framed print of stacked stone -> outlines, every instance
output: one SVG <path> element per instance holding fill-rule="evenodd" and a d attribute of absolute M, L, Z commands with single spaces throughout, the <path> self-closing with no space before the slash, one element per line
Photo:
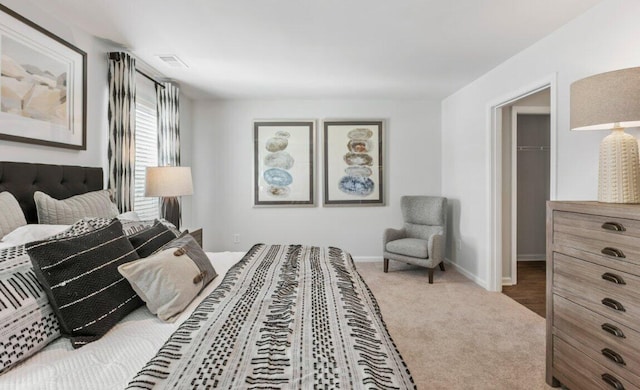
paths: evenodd
<path fill-rule="evenodd" d="M 383 120 L 357 120 L 353 121 L 324 121 L 324 205 L 384 205 L 383 160 Z"/>
<path fill-rule="evenodd" d="M 299 121 L 254 121 L 254 206 L 315 206 L 314 193 L 314 161 L 315 139 L 315 120 L 301 120 Z"/>

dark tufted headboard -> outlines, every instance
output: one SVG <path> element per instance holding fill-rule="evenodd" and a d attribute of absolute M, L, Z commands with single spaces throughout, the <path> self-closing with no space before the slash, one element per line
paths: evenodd
<path fill-rule="evenodd" d="M 76 195 L 92 191 L 103 189 L 103 172 L 101 168 L 42 164 L 15 162 L 0 162 L 0 192 L 9 191 L 15 196 L 23 210 L 28 223 L 38 223 L 37 214 L 33 195 L 35 191 L 42 191 L 57 199 L 64 199 Z"/>

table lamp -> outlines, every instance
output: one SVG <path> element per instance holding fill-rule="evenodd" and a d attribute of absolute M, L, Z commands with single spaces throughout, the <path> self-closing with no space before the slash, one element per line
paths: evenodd
<path fill-rule="evenodd" d="M 598 192 L 598 201 L 609 203 L 640 203 L 640 165 L 637 138 L 624 132 L 625 128 L 640 126 L 640 66 L 598 74 L 577 81 L 571 84 L 570 97 L 570 126 L 572 130 L 611 130 L 611 133 L 602 140 L 599 151 Z"/>
<path fill-rule="evenodd" d="M 180 221 L 180 204 L 177 198 L 180 196 L 193 194 L 193 187 L 190 167 L 163 166 L 165 167 L 146 167 L 145 190 L 145 197 L 162 197 L 161 217 L 172 223 L 179 229 Z"/>

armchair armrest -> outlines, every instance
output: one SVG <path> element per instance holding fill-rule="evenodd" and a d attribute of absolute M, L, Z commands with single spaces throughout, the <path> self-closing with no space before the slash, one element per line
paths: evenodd
<path fill-rule="evenodd" d="M 406 232 L 405 229 L 397 229 L 389 228 L 384 231 L 383 238 L 383 244 L 385 248 L 388 242 L 407 237 L 406 236 Z"/>
<path fill-rule="evenodd" d="M 444 260 L 445 250 L 445 246 L 444 237 L 442 233 L 438 234 L 434 234 L 429 237 L 428 244 L 428 252 L 429 258 L 431 258 L 434 264 L 434 265 L 439 263 Z"/>

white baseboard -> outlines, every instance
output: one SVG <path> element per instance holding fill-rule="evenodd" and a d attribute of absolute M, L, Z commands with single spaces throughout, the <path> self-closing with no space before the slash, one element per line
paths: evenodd
<path fill-rule="evenodd" d="M 517 261 L 542 261 L 546 260 L 546 254 L 542 253 L 544 254 L 518 254 Z"/>
<path fill-rule="evenodd" d="M 384 257 L 380 256 L 352 256 L 354 262 L 382 262 Z"/>
<path fill-rule="evenodd" d="M 488 291 L 488 287 L 486 281 L 483 280 L 479 278 L 475 275 L 457 264 L 452 262 L 448 259 L 445 259 L 446 266 L 447 265 L 452 266 L 460 273 L 478 285 Z"/>
<path fill-rule="evenodd" d="M 447 259 L 445 259 L 445 266 L 453 267 L 460 273 L 481 287 L 488 290 L 487 285 L 485 281 L 472 274 L 472 273 Z M 362 262 L 382 262 L 384 257 L 380 256 L 352 256 L 355 263 Z M 503 282 L 504 285 L 504 279 Z"/>
<path fill-rule="evenodd" d="M 503 275 L 502 280 L 502 286 L 509 286 L 513 285 L 513 281 L 512 281 L 511 277 L 504 277 Z"/>

